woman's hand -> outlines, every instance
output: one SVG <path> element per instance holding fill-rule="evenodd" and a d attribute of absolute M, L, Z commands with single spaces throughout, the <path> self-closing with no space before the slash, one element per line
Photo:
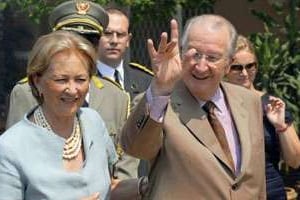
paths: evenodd
<path fill-rule="evenodd" d="M 98 191 L 97 193 L 95 193 L 87 197 L 85 197 L 79 200 L 100 200 L 100 195 Z"/>
<path fill-rule="evenodd" d="M 269 102 L 266 106 L 266 115 L 271 124 L 276 128 L 274 129 L 285 129 L 287 125 L 285 122 L 285 103 L 279 98 L 274 97 L 270 96 L 269 98 Z"/>

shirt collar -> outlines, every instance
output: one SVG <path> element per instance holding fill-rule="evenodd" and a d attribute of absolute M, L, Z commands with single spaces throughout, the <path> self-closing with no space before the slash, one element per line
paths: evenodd
<path fill-rule="evenodd" d="M 212 101 L 216 106 L 218 110 L 222 112 L 222 108 L 226 107 L 226 105 L 223 91 L 222 90 L 219 86 L 215 93 L 211 98 L 210 101 Z M 206 101 L 198 100 L 201 107 L 206 103 Z"/>
<path fill-rule="evenodd" d="M 97 62 L 97 69 L 103 77 L 107 77 L 113 79 L 114 81 L 114 74 L 115 70 L 118 70 L 120 77 L 120 81 L 123 82 L 124 82 L 124 75 L 123 60 L 121 60 L 120 64 L 115 68 L 112 67 L 104 63 L 99 60 Z"/>

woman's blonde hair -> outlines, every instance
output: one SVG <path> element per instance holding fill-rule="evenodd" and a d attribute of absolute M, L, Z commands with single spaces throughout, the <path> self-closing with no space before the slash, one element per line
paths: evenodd
<path fill-rule="evenodd" d="M 56 31 L 49 34 L 40 37 L 34 45 L 30 53 L 27 65 L 27 75 L 29 82 L 33 95 L 37 100 L 41 104 L 43 100 L 38 91 L 34 83 L 33 78 L 36 76 L 42 76 L 43 74 L 48 68 L 53 57 L 57 54 L 61 52 L 70 51 L 77 52 L 85 58 L 88 64 L 90 78 L 96 71 L 96 53 L 95 49 L 89 41 L 77 34 L 67 31 Z"/>
<path fill-rule="evenodd" d="M 239 52 L 240 51 L 246 51 L 254 55 L 255 59 L 256 60 L 257 60 L 254 47 L 253 46 L 249 39 L 248 40 L 245 36 L 241 35 L 238 35 L 235 51 L 235 53 Z"/>

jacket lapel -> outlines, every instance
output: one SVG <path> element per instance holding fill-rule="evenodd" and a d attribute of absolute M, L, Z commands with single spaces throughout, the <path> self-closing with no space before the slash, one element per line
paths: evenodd
<path fill-rule="evenodd" d="M 251 141 L 250 134 L 250 129 L 249 125 L 248 112 L 244 105 L 244 102 L 240 95 L 237 95 L 235 88 L 230 88 L 230 86 L 226 83 L 222 83 L 221 86 L 224 92 L 224 94 L 227 100 L 231 113 L 232 118 L 235 124 L 236 130 L 239 137 L 241 148 L 241 170 L 239 176 L 240 177 L 243 175 L 250 160 L 251 154 L 251 145 L 250 139 Z"/>
<path fill-rule="evenodd" d="M 198 101 L 190 94 L 188 90 L 183 83 L 180 83 L 174 92 L 172 96 L 172 108 L 178 115 L 183 124 L 187 127 L 190 132 L 196 139 L 210 150 L 217 158 L 219 160 L 225 164 L 230 170 L 230 165 L 227 160 L 226 156 L 223 151 L 215 135 L 213 130 L 210 125 L 205 111 L 201 108 Z"/>

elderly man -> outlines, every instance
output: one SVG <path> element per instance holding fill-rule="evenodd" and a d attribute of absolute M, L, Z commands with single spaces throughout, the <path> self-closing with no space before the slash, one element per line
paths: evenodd
<path fill-rule="evenodd" d="M 126 152 L 137 157 L 149 160 L 151 164 L 148 193 L 144 194 L 147 199 L 163 200 L 202 199 L 241 199 L 246 200 L 265 199 L 264 145 L 263 141 L 262 110 L 259 97 L 243 88 L 232 85 L 221 81 L 231 61 L 236 41 L 237 33 L 232 24 L 221 16 L 213 15 L 201 15 L 189 20 L 184 30 L 182 41 L 183 57 L 180 61 L 178 42 L 178 26 L 175 20 L 171 20 L 171 39 L 169 43 L 167 33 L 163 33 L 157 51 L 154 47 L 152 40 L 148 40 L 148 48 L 155 76 L 149 88 L 127 121 L 123 129 L 121 142 Z"/>

